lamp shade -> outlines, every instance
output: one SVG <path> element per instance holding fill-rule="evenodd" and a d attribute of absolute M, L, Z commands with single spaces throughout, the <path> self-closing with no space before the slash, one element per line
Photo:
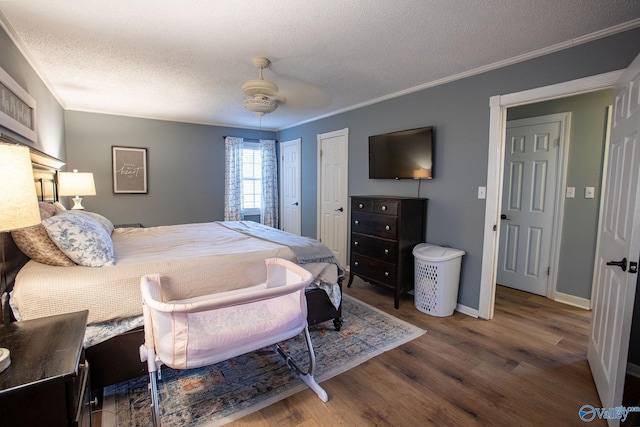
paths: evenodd
<path fill-rule="evenodd" d="M 0 232 L 8 231 L 35 225 L 41 222 L 29 149 L 25 146 L 16 145 L 0 144 L 0 206 Z"/>
<path fill-rule="evenodd" d="M 62 196 L 83 196 L 96 195 L 93 173 L 67 172 L 61 172 L 59 175 L 59 194 Z"/>

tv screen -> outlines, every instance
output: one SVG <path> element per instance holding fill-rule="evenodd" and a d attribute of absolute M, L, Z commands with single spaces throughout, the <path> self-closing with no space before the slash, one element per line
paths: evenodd
<path fill-rule="evenodd" d="M 433 128 L 432 126 L 372 136 L 369 137 L 369 179 L 432 179 L 432 160 Z"/>

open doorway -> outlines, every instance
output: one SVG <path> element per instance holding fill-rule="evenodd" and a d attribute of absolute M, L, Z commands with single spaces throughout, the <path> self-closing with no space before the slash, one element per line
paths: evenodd
<path fill-rule="evenodd" d="M 540 247 L 536 243 L 536 236 L 551 248 L 542 261 L 537 257 L 522 258 L 521 264 L 527 264 L 524 272 L 517 275 L 501 274 L 506 257 L 499 257 L 497 273 L 497 283 L 521 289 L 531 282 L 536 284 L 531 292 L 586 309 L 590 308 L 593 268 L 596 251 L 600 199 L 608 122 L 607 115 L 614 96 L 613 89 L 608 89 L 508 108 L 505 152 L 505 164 L 510 159 L 510 135 L 520 135 L 525 127 L 512 131 L 508 124 L 522 124 L 532 120 L 552 119 L 562 113 L 570 115 L 571 120 L 567 122 L 566 136 L 561 135 L 557 141 L 552 129 L 538 125 L 532 127 L 537 133 L 532 134 L 537 142 L 529 147 L 532 152 L 557 143 L 553 159 L 531 160 L 532 166 L 527 174 L 539 176 L 536 181 L 529 180 L 532 184 L 529 193 L 530 197 L 523 197 L 521 209 L 529 212 L 520 216 L 525 220 L 515 225 L 519 212 L 513 209 L 506 211 L 504 201 L 501 214 L 516 217 L 509 221 L 502 220 L 501 229 L 502 238 L 511 230 L 520 230 L 520 246 L 533 250 Z M 541 192 L 535 181 L 550 184 L 555 173 L 558 184 L 553 187 L 554 194 L 547 194 L 546 201 L 534 195 Z M 553 228 L 540 227 L 541 217 L 552 215 Z M 508 166 L 502 176 L 506 186 L 510 181 Z M 501 238 L 499 251 L 503 255 L 505 239 Z M 503 190 L 503 199 L 510 199 L 510 194 Z M 502 278 L 516 283 L 500 283 Z M 545 141 L 550 135 L 552 140 Z"/>
<path fill-rule="evenodd" d="M 502 193 L 504 150 L 504 139 L 507 116 L 507 110 L 514 107 L 607 89 L 611 89 L 623 73 L 623 70 L 608 73 L 516 93 L 494 96 L 490 98 L 490 123 L 488 167 L 486 201 L 482 269 L 479 302 L 478 317 L 488 319 L 493 318 L 495 299 L 495 275 L 497 267 L 497 255 L 500 208 Z"/>

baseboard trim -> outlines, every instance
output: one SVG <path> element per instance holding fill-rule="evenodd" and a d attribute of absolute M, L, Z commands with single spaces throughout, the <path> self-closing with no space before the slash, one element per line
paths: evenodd
<path fill-rule="evenodd" d="M 459 312 L 475 318 L 479 318 L 477 309 L 473 309 L 469 307 L 465 306 L 461 304 L 457 304 L 456 309 Z"/>
<path fill-rule="evenodd" d="M 628 362 L 627 364 L 626 373 L 637 378 L 640 378 L 640 365 L 637 365 L 633 363 Z"/>
<path fill-rule="evenodd" d="M 553 299 L 554 301 L 566 304 L 587 310 L 591 310 L 591 300 L 584 298 L 558 292 L 555 292 Z"/>

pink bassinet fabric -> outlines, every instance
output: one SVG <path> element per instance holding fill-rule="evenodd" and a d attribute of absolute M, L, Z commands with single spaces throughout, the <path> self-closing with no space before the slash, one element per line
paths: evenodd
<path fill-rule="evenodd" d="M 177 301 L 164 302 L 162 298 L 161 277 L 157 275 L 144 276 L 141 282 L 141 288 L 144 301 L 145 327 L 145 347 L 155 349 L 156 354 L 164 364 L 175 369 L 188 369 L 212 364 L 297 336 L 307 325 L 307 308 L 304 290 L 313 277 L 308 271 L 293 263 L 282 259 L 273 258 L 265 260 L 267 267 L 267 282 L 248 288 Z"/>

